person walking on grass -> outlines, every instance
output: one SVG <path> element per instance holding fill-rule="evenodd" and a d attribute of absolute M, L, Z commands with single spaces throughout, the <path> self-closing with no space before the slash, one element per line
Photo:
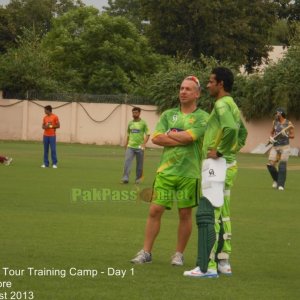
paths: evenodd
<path fill-rule="evenodd" d="M 272 188 L 276 188 L 280 191 L 284 190 L 285 186 L 287 171 L 287 163 L 289 158 L 290 152 L 290 145 L 289 140 L 294 138 L 295 134 L 293 124 L 286 117 L 286 111 L 282 108 L 277 108 L 275 114 L 275 119 L 273 122 L 271 132 L 270 141 L 273 145 L 270 151 L 268 161 L 267 168 L 273 180 Z M 276 167 L 278 163 L 278 168 Z"/>
<path fill-rule="evenodd" d="M 148 126 L 146 122 L 140 118 L 141 112 L 141 108 L 135 106 L 132 110 L 132 115 L 133 119 L 129 122 L 127 130 L 127 137 L 125 146 L 126 150 L 125 157 L 124 169 L 122 178 L 121 183 L 126 184 L 129 182 L 129 178 L 132 164 L 134 157 L 136 157 L 136 176 L 135 183 L 138 184 L 142 181 L 143 176 L 143 172 L 144 154 L 145 148 L 150 136 Z"/>

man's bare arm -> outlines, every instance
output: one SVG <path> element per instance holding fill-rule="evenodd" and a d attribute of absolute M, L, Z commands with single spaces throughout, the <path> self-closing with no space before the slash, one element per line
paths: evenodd
<path fill-rule="evenodd" d="M 164 134 L 160 134 L 152 138 L 152 143 L 156 144 L 156 145 L 169 147 L 176 146 L 180 146 L 184 145 L 184 144 L 177 141 L 168 136 L 169 135 Z"/>
<path fill-rule="evenodd" d="M 184 145 L 188 144 L 193 142 L 193 138 L 192 137 L 188 132 L 184 131 L 174 132 L 170 131 L 167 135 L 172 139 Z"/>

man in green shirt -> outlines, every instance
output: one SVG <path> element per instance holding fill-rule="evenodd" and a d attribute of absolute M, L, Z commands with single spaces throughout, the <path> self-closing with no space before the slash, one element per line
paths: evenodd
<path fill-rule="evenodd" d="M 143 249 L 138 252 L 131 262 L 140 264 L 144 263 L 148 263 L 152 261 L 152 257 L 151 253 L 154 242 L 160 230 L 161 218 L 166 209 L 171 209 L 176 201 L 179 214 L 178 236 L 176 251 L 171 260 L 171 265 L 183 265 L 183 254 L 191 233 L 192 227 L 192 208 L 197 205 L 198 199 L 198 181 L 200 176 L 201 150 L 208 114 L 197 107 L 197 100 L 200 95 L 200 85 L 198 79 L 194 76 L 187 76 L 181 84 L 179 95 L 180 103 L 180 107 L 167 110 L 161 116 L 156 128 L 152 139 L 153 143 L 164 147 L 162 156 L 153 187 L 153 191 L 152 200 L 146 225 L 144 244 Z"/>
<path fill-rule="evenodd" d="M 127 130 L 127 138 L 125 147 L 126 149 L 124 169 L 122 180 L 121 182 L 125 184 L 129 183 L 129 178 L 132 162 L 136 155 L 136 178 L 135 182 L 138 184 L 142 180 L 143 172 L 144 151 L 146 143 L 149 139 L 149 132 L 148 127 L 145 121 L 140 118 L 141 110 L 139 107 L 133 107 L 132 112 L 133 120 L 129 122 Z"/>
<path fill-rule="evenodd" d="M 237 173 L 236 154 L 244 145 L 247 137 L 247 131 L 241 119 L 240 112 L 236 104 L 230 94 L 233 85 L 234 79 L 232 72 L 228 68 L 219 67 L 212 70 L 207 87 L 210 93 L 216 100 L 213 110 L 210 114 L 204 139 L 202 151 L 203 163 L 202 175 L 206 172 L 205 168 L 209 168 L 209 176 L 215 176 L 212 164 L 224 162 L 224 178 L 222 184 L 213 183 L 212 179 L 202 178 L 202 196 L 200 200 L 196 217 L 198 228 L 198 256 L 195 270 L 184 271 L 184 276 L 199 277 L 218 277 L 217 269 L 221 273 L 228 275 L 232 275 L 229 259 L 231 252 L 231 233 L 230 210 L 230 191 Z M 213 189 L 209 190 L 210 186 L 206 184 L 213 184 Z M 217 166 L 218 171 L 222 170 L 222 166 Z"/>

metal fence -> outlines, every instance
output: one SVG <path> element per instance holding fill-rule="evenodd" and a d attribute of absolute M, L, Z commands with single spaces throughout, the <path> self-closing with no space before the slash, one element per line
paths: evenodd
<path fill-rule="evenodd" d="M 3 93 L 3 99 L 14 99 L 27 100 L 54 101 L 75 102 L 98 103 L 105 103 L 128 104 L 136 104 L 151 105 L 155 105 L 154 101 L 141 96 L 124 94 L 112 95 L 97 95 L 93 94 L 63 93 L 65 94 L 59 93 L 42 93 L 34 91 L 34 92 L 19 93 L 7 91 Z"/>

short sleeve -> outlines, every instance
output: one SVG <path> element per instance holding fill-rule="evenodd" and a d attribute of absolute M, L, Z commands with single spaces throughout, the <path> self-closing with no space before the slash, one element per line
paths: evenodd
<path fill-rule="evenodd" d="M 220 124 L 222 129 L 227 128 L 235 128 L 237 127 L 236 124 L 233 114 L 230 110 L 229 106 L 226 103 L 217 101 L 215 104 L 215 110 L 219 118 Z"/>
<path fill-rule="evenodd" d="M 146 122 L 144 122 L 144 131 L 145 135 L 149 135 L 149 130 L 148 126 Z"/>
<path fill-rule="evenodd" d="M 201 137 L 203 137 L 206 130 L 208 118 L 209 115 L 208 114 L 203 112 L 202 114 L 197 115 L 193 124 L 191 128 L 185 131 L 188 133 L 192 136 L 193 140 L 197 140 Z"/>
<path fill-rule="evenodd" d="M 155 128 L 154 132 L 153 137 L 155 137 L 161 134 L 165 134 L 168 130 L 169 129 L 168 126 L 167 114 L 165 111 L 161 116 Z"/>

